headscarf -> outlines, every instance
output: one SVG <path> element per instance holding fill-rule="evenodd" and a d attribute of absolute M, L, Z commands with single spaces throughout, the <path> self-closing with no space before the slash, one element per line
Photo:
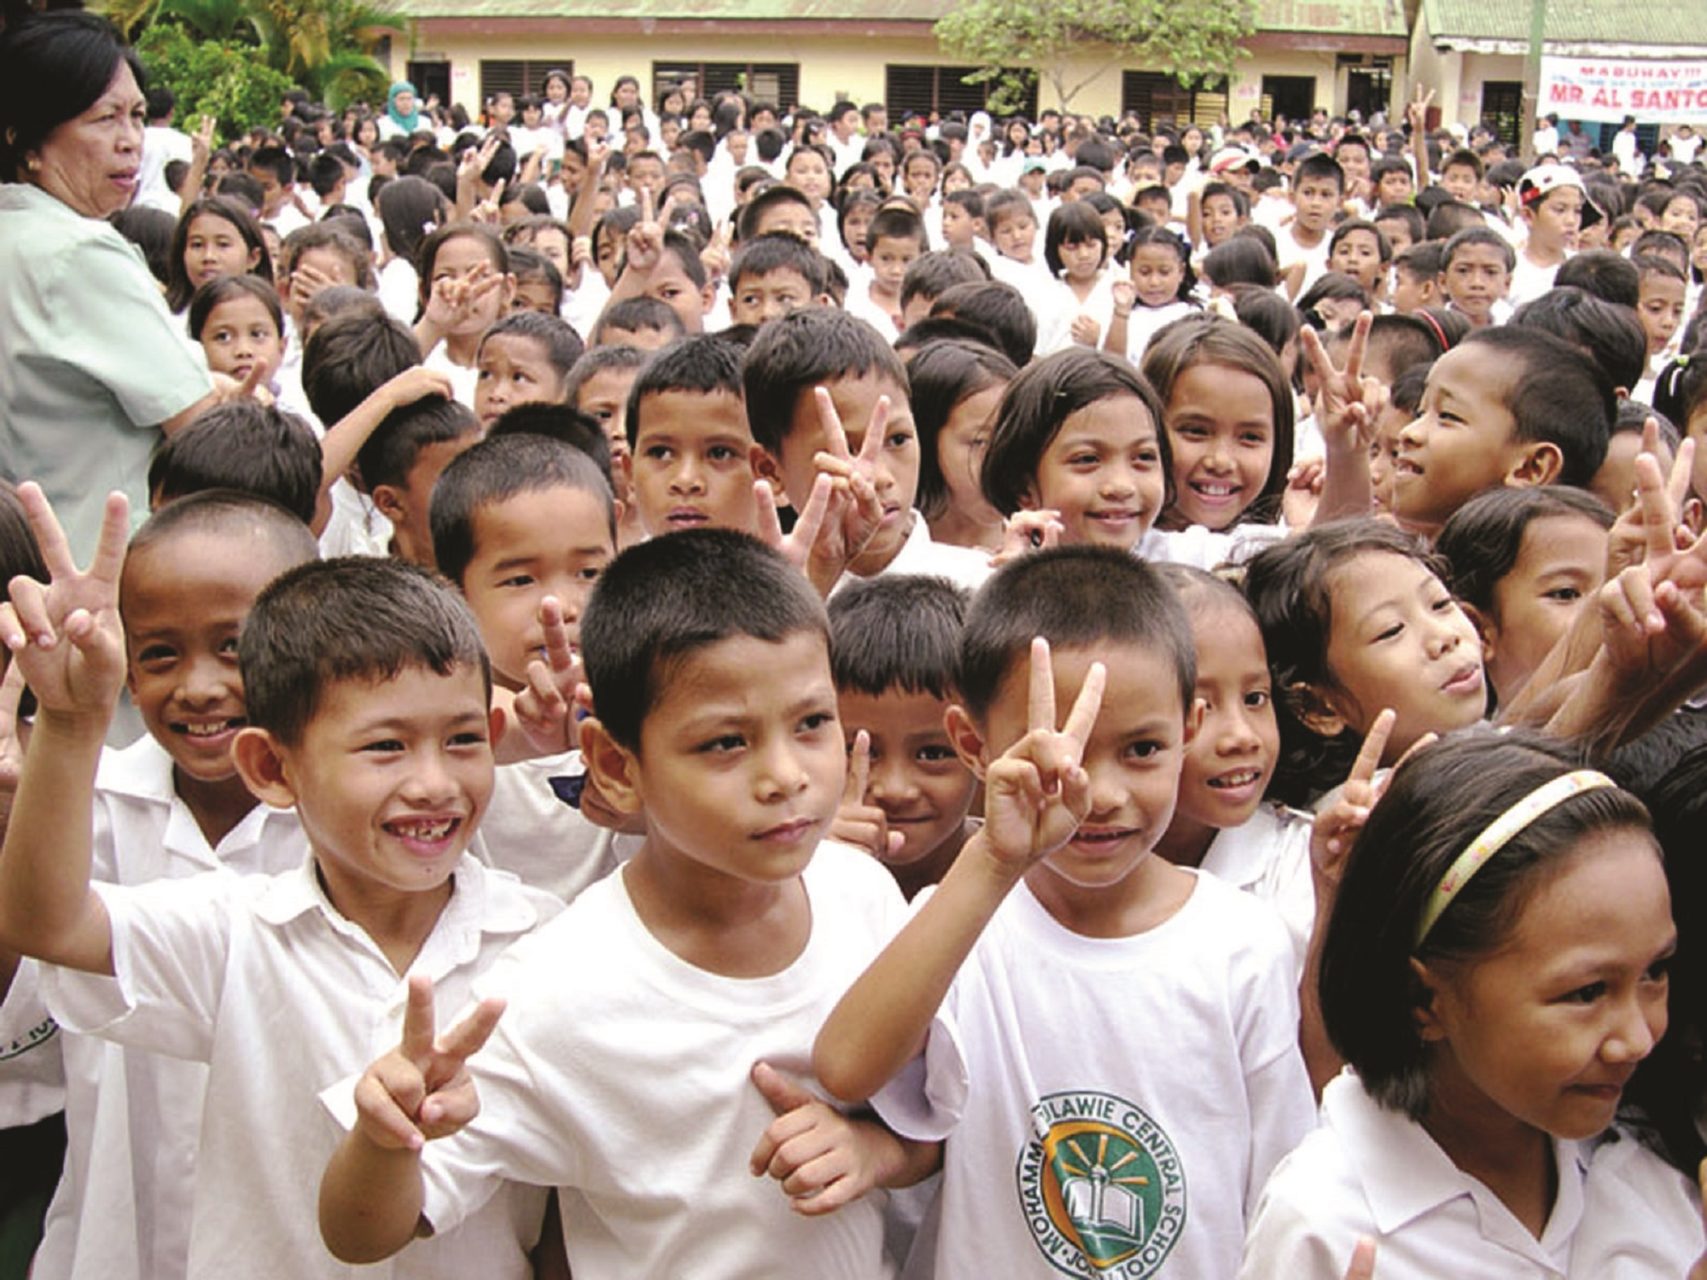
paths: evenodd
<path fill-rule="evenodd" d="M 414 133 L 422 127 L 422 118 L 419 108 L 419 97 L 413 85 L 406 81 L 400 81 L 393 84 L 388 92 L 387 109 L 388 118 L 405 134 Z M 407 116 L 399 114 L 396 105 L 397 97 L 405 91 L 416 98 L 417 108 L 413 113 Z"/>

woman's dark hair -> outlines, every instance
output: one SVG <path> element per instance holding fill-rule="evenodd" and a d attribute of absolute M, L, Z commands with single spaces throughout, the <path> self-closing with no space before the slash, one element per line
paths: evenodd
<path fill-rule="evenodd" d="M 180 216 L 172 240 L 168 263 L 167 300 L 170 309 L 177 313 L 187 306 L 195 288 L 190 282 L 184 260 L 192 223 L 201 216 L 216 217 L 229 222 L 242 239 L 248 251 L 260 255 L 248 273 L 268 281 L 274 280 L 273 265 L 259 222 L 244 208 L 233 200 L 218 196 L 205 196 L 192 203 Z"/>
<path fill-rule="evenodd" d="M 1571 748 L 1536 735 L 1472 727 L 1427 747 L 1398 767 L 1351 850 L 1324 940 L 1318 989 L 1326 1033 L 1378 1105 L 1421 1120 L 1429 1105 L 1429 1052 L 1417 1029 L 1416 1010 L 1426 997 L 1412 967 L 1413 959 L 1432 965 L 1473 962 L 1495 952 L 1510 936 L 1527 902 L 1556 866 L 1586 837 L 1608 831 L 1634 831 L 1651 840 L 1648 813 L 1635 796 L 1615 786 L 1587 790 L 1542 813 L 1492 855 L 1462 886 L 1419 945 L 1416 935 L 1428 901 L 1456 860 L 1483 830 L 1528 794 L 1582 765 Z"/>
<path fill-rule="evenodd" d="M 1326 664 L 1333 623 L 1331 580 L 1335 570 L 1362 553 L 1387 553 L 1416 560 L 1445 581 L 1444 567 L 1415 538 L 1392 525 L 1369 517 L 1336 521 L 1310 529 L 1263 550 L 1246 564 L 1245 590 L 1259 621 L 1270 666 L 1281 748 L 1270 796 L 1301 807 L 1346 777 L 1361 741 L 1349 727 L 1330 739 L 1307 727 L 1307 718 L 1324 709 L 1321 695 L 1338 687 Z"/>
<path fill-rule="evenodd" d="M 26 514 L 13 486 L 0 480 L 0 576 L 0 580 L 10 582 L 13 577 L 27 576 L 45 585 L 49 583 L 50 576 Z M 27 718 L 34 715 L 35 707 L 33 695 L 26 689 L 20 701 L 18 715 Z"/>
<path fill-rule="evenodd" d="M 28 152 L 37 149 L 56 128 L 86 112 L 108 88 L 121 62 L 129 66 L 140 90 L 147 88 L 147 76 L 140 59 L 106 18 L 76 8 L 37 13 L 10 2 L 5 7 L 6 26 L 0 37 L 0 181 L 15 181 Z"/>
<path fill-rule="evenodd" d="M 910 404 L 921 451 L 916 506 L 929 519 L 945 510 L 951 495 L 940 465 L 939 438 L 957 404 L 992 387 L 1008 385 L 1019 373 L 1011 361 L 995 350 L 980 343 L 955 339 L 939 339 L 922 345 L 909 362 Z"/>

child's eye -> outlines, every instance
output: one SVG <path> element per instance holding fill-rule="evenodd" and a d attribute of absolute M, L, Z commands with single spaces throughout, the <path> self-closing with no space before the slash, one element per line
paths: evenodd
<path fill-rule="evenodd" d="M 370 753 L 385 754 L 398 753 L 404 750 L 404 745 L 401 740 L 390 738 L 373 741 L 365 744 L 360 750 Z"/>
<path fill-rule="evenodd" d="M 647 447 L 643 452 L 642 456 L 660 462 L 669 460 L 673 455 L 673 450 L 668 446 L 660 444 L 655 444 Z"/>
<path fill-rule="evenodd" d="M 1081 451 L 1069 456 L 1068 461 L 1069 465 L 1078 466 L 1095 466 L 1100 460 L 1094 452 Z"/>
<path fill-rule="evenodd" d="M 487 741 L 487 734 L 481 731 L 469 730 L 452 735 L 448 743 L 453 747 L 483 746 Z"/>
<path fill-rule="evenodd" d="M 1133 758 L 1146 761 L 1152 759 L 1161 753 L 1164 748 L 1162 743 L 1152 740 L 1139 740 L 1130 744 L 1127 749 L 1127 754 Z"/>
<path fill-rule="evenodd" d="M 708 448 L 707 457 L 711 460 L 717 462 L 724 462 L 734 460 L 739 456 L 736 450 L 726 445 L 718 445 Z"/>
<path fill-rule="evenodd" d="M 1581 599 L 1582 595 L 1581 591 L 1574 587 L 1557 587 L 1545 593 L 1545 598 L 1566 602 L 1573 602 Z"/>
<path fill-rule="evenodd" d="M 231 636 L 222 641 L 219 647 L 218 651 L 221 655 L 234 656 L 238 653 L 238 640 L 236 636 Z"/>
<path fill-rule="evenodd" d="M 951 762 L 957 759 L 956 755 L 952 748 L 944 744 L 929 744 L 918 748 L 917 759 L 925 763 L 935 764 Z"/>
<path fill-rule="evenodd" d="M 1375 637 L 1376 642 L 1389 640 L 1401 634 L 1404 628 L 1402 623 L 1395 622 L 1378 633 Z"/>
<path fill-rule="evenodd" d="M 1175 427 L 1175 433 L 1183 439 L 1198 440 L 1206 438 L 1208 434 L 1207 430 L 1201 426 L 1193 424 Z"/>
<path fill-rule="evenodd" d="M 497 585 L 502 588 L 517 588 L 532 585 L 534 581 L 532 575 L 518 574 L 500 581 Z"/>
<path fill-rule="evenodd" d="M 835 723 L 835 717 L 833 713 L 827 712 L 813 712 L 804 717 L 801 722 L 800 729 L 804 732 L 815 732 Z"/>
<path fill-rule="evenodd" d="M 176 655 L 174 650 L 164 645 L 150 645 L 144 647 L 138 654 L 138 662 L 144 665 L 160 665 L 170 662 Z"/>
<path fill-rule="evenodd" d="M 1432 603 L 1432 609 L 1436 612 L 1445 612 L 1454 608 L 1456 604 L 1455 600 L 1450 596 L 1445 596 Z"/>
<path fill-rule="evenodd" d="M 886 447 L 895 450 L 905 449 L 913 438 L 912 432 L 904 430 L 898 430 L 890 434 L 886 443 Z"/>
<path fill-rule="evenodd" d="M 1606 993 L 1607 988 L 1605 982 L 1594 982 L 1579 988 L 1567 994 L 1566 1000 L 1573 1003 L 1590 1004 L 1602 998 Z"/>
<path fill-rule="evenodd" d="M 1668 981 L 1674 956 L 1668 955 L 1658 960 L 1647 969 L 1643 976 L 1646 981 L 1664 983 Z"/>
<path fill-rule="evenodd" d="M 726 734 L 709 740 L 701 745 L 698 749 L 701 753 L 710 754 L 726 754 L 736 752 L 746 744 L 744 738 L 737 734 Z"/>
<path fill-rule="evenodd" d="M 602 566 L 588 566 L 578 570 L 578 577 L 584 581 L 596 581 L 600 576 L 602 572 Z"/>
<path fill-rule="evenodd" d="M 1246 693 L 1244 697 L 1244 704 L 1247 708 L 1260 709 L 1268 706 L 1271 701 L 1271 693 L 1267 690 L 1254 690 Z"/>

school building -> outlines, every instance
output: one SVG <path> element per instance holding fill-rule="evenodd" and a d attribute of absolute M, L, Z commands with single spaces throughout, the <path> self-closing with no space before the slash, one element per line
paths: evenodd
<path fill-rule="evenodd" d="M 988 87 L 960 81 L 969 68 L 949 62 L 932 36 L 932 23 L 950 9 L 954 0 L 403 0 L 402 9 L 412 21 L 412 40 L 393 42 L 387 54 L 392 72 L 473 111 L 494 90 L 537 91 L 547 69 L 561 67 L 593 78 L 595 102 L 603 106 L 618 75 L 636 75 L 649 102 L 660 84 L 693 73 L 705 93 L 744 86 L 762 99 L 825 110 L 838 99 L 887 102 L 891 112 L 982 108 Z M 1068 70 L 1068 83 L 1091 79 L 1069 104 L 1073 111 L 1097 116 L 1135 110 L 1145 122 L 1242 120 L 1255 111 L 1307 117 L 1312 109 L 1378 111 L 1402 88 L 1409 31 L 1403 0 L 1259 0 L 1259 24 L 1232 78 L 1183 89 L 1171 76 L 1139 66 L 1108 67 L 1092 54 Z M 1054 105 L 1045 82 L 1041 106 Z"/>
<path fill-rule="evenodd" d="M 823 110 L 839 99 L 886 102 L 892 111 L 974 110 L 984 105 L 989 87 L 960 80 L 968 68 L 949 61 L 932 36 L 932 25 L 955 0 L 402 0 L 413 31 L 383 52 L 393 74 L 474 111 L 491 92 L 537 92 L 547 69 L 558 67 L 593 78 L 595 102 L 603 106 L 618 75 L 633 74 L 651 103 L 660 84 L 694 74 L 704 93 L 744 87 L 762 99 Z M 1135 111 L 1144 123 L 1240 121 L 1254 113 L 1306 118 L 1314 108 L 1401 118 L 1413 77 L 1437 88 L 1435 114 L 1441 124 L 1487 122 L 1514 143 L 1519 138 L 1523 63 L 1529 28 L 1530 0 L 1258 0 L 1258 23 L 1232 76 L 1188 87 L 1152 67 L 1110 67 L 1093 51 L 1066 72 L 1066 83 L 1086 82 L 1068 106 L 1093 117 Z M 1578 0 L 1570 5 L 1547 4 L 1547 52 L 1622 59 L 1707 59 L 1700 0 Z M 1038 106 L 1056 106 L 1045 78 Z"/>

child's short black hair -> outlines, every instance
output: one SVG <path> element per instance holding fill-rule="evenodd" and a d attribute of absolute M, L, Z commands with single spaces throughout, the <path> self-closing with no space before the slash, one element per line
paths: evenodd
<path fill-rule="evenodd" d="M 649 329 L 669 335 L 672 341 L 685 335 L 685 328 L 679 315 L 666 303 L 648 296 L 637 296 L 624 299 L 609 306 L 595 325 L 591 337 L 591 345 L 597 347 L 608 344 L 610 331 L 634 333 Z"/>
<path fill-rule="evenodd" d="M 1613 386 L 1594 361 L 1565 340 L 1531 325 L 1510 324 L 1475 331 L 1460 344 L 1486 346 L 1496 351 L 1502 367 L 1515 371 L 1505 405 L 1515 420 L 1515 439 L 1527 442 L 1546 441 L 1558 446 L 1563 460 L 1557 483 L 1586 487 L 1605 458 L 1617 407 Z"/>
<path fill-rule="evenodd" d="M 779 183 L 756 193 L 739 212 L 736 222 L 737 238 L 741 243 L 752 239 L 760 222 L 769 210 L 781 204 L 789 203 L 798 204 L 816 217 L 816 212 L 809 197 L 793 186 Z M 768 131 L 761 131 L 760 141 Z"/>
<path fill-rule="evenodd" d="M 434 395 L 401 406 L 389 413 L 358 450 L 356 462 L 364 486 L 370 491 L 382 485 L 396 487 L 404 484 L 422 449 L 428 446 L 478 434 L 479 424 L 472 411 L 458 401 Z"/>
<path fill-rule="evenodd" d="M 266 307 L 282 343 L 285 331 L 282 306 L 277 291 L 270 282 L 252 274 L 220 276 L 206 281 L 195 290 L 189 302 L 188 325 L 191 338 L 200 342 L 212 309 L 221 304 L 245 296 L 253 297 Z"/>
<path fill-rule="evenodd" d="M 644 398 L 670 392 L 685 392 L 702 395 L 726 392 L 739 400 L 745 398 L 742 369 L 745 349 L 721 335 L 692 335 L 661 350 L 644 365 L 631 387 L 625 415 L 626 435 L 631 447 L 637 442 Z"/>
<path fill-rule="evenodd" d="M 995 335 L 1003 352 L 1019 368 L 1031 361 L 1037 339 L 1036 316 L 1022 293 L 1009 283 L 992 281 L 952 285 L 938 296 L 930 309 L 931 317 L 946 316 L 971 322 Z"/>
<path fill-rule="evenodd" d="M 1476 727 L 1447 737 L 1399 765 L 1351 850 L 1323 944 L 1319 985 L 1321 1009 L 1328 1037 L 1379 1105 L 1419 1120 L 1428 1110 L 1430 1048 L 1419 1034 L 1416 1015 L 1420 992 L 1413 965 L 1474 961 L 1504 946 L 1534 885 L 1585 837 L 1606 830 L 1650 831 L 1647 812 L 1633 795 L 1615 786 L 1586 790 L 1537 816 L 1467 879 L 1420 944 L 1416 937 L 1427 905 L 1449 870 L 1479 834 L 1535 789 L 1583 765 L 1576 750 L 1536 735 Z"/>
<path fill-rule="evenodd" d="M 880 208 L 868 225 L 865 236 L 865 246 L 869 252 L 874 252 L 879 240 L 885 238 L 912 240 L 921 253 L 928 247 L 924 224 L 918 213 L 909 208 L 889 206 Z"/>
<path fill-rule="evenodd" d="M 1443 243 L 1433 240 L 1423 240 L 1400 252 L 1394 260 L 1394 267 L 1415 281 L 1433 281 L 1440 275 L 1443 265 Z"/>
<path fill-rule="evenodd" d="M 961 206 L 972 219 L 979 220 L 985 218 L 985 198 L 976 190 L 969 187 L 944 194 L 941 201 L 944 205 L 952 203 Z"/>
<path fill-rule="evenodd" d="M 1332 181 L 1338 190 L 1343 192 L 1345 188 L 1345 175 L 1342 167 L 1332 156 L 1324 152 L 1316 152 L 1304 158 L 1295 168 L 1292 180 L 1294 190 L 1305 181 L 1311 179 L 1324 179 Z"/>
<path fill-rule="evenodd" d="M 1556 287 L 1519 307 L 1508 324 L 1538 329 L 1562 338 L 1588 355 L 1611 386 L 1631 389 L 1645 376 L 1647 336 L 1634 310 L 1601 300 L 1576 287 Z"/>
<path fill-rule="evenodd" d="M 806 284 L 810 293 L 816 296 L 826 292 L 823 256 L 793 234 L 773 232 L 755 238 L 743 244 L 735 254 L 727 276 L 728 288 L 733 295 L 745 277 L 763 277 L 774 272 L 791 271 L 799 275 Z"/>
<path fill-rule="evenodd" d="M 1480 228 L 1487 229 L 1486 218 L 1478 207 L 1470 203 L 1446 198 L 1435 204 L 1428 214 L 1426 228 L 1428 240 L 1445 242 L 1462 230 Z"/>
<path fill-rule="evenodd" d="M 421 362 L 421 352 L 412 331 L 390 316 L 377 320 L 364 314 L 352 313 L 335 317 L 317 329 L 304 346 L 301 370 L 302 384 L 311 409 L 325 427 L 331 428 L 386 382 Z"/>
<path fill-rule="evenodd" d="M 262 591 L 240 631 L 239 657 L 248 721 L 288 745 L 299 743 L 332 684 L 347 681 L 377 682 L 392 679 L 406 669 L 423 667 L 445 677 L 463 665 L 478 668 L 490 698 L 491 670 L 475 621 L 465 602 L 436 575 L 397 559 L 361 556 L 304 564 L 287 571 Z"/>
<path fill-rule="evenodd" d="M 1657 228 L 1651 228 L 1642 232 L 1629 248 L 1633 259 L 1638 256 L 1656 254 L 1669 257 L 1686 270 L 1690 261 L 1690 248 L 1684 238 L 1672 232 Z"/>
<path fill-rule="evenodd" d="M 1485 177 L 1485 166 L 1481 158 L 1473 151 L 1466 148 L 1460 148 L 1450 153 L 1439 166 L 1442 174 L 1448 169 L 1456 167 L 1467 167 L 1473 170 L 1478 181 Z"/>
<path fill-rule="evenodd" d="M 521 432 L 488 438 L 458 456 L 445 468 L 433 490 L 429 517 L 435 560 L 440 572 L 458 586 L 476 553 L 475 520 L 483 507 L 527 493 L 562 487 L 585 491 L 598 497 L 605 506 L 614 542 L 614 516 L 610 484 L 594 460 L 586 453 L 559 440 L 532 433 Z"/>
<path fill-rule="evenodd" d="M 1473 246 L 1487 246 L 1499 249 L 1507 272 L 1511 272 L 1516 266 L 1515 251 L 1509 241 L 1485 223 L 1480 226 L 1470 226 L 1453 233 L 1446 243 L 1442 253 L 1442 273 L 1449 271 L 1454 257 L 1460 250 Z"/>
<path fill-rule="evenodd" d="M 221 537 L 257 533 L 278 556 L 281 570 L 318 559 L 319 551 L 316 541 L 300 517 L 269 498 L 232 489 L 205 489 L 176 498 L 152 513 L 133 535 L 127 547 L 127 556 L 144 550 L 181 531 L 211 533 Z"/>
<path fill-rule="evenodd" d="M 587 455 L 594 463 L 608 484 L 612 482 L 611 445 L 603 424 L 590 415 L 565 403 L 527 402 L 507 409 L 487 430 L 486 439 L 517 435 L 533 435 L 567 445 Z"/>
<path fill-rule="evenodd" d="M 352 233 L 343 219 L 334 219 L 298 227 L 285 237 L 280 248 L 279 265 L 286 276 L 294 271 L 303 254 L 314 249 L 329 249 L 341 255 L 349 265 L 356 285 L 367 290 L 373 288 L 372 251 Z"/>
<path fill-rule="evenodd" d="M 1655 277 L 1675 280 L 1682 283 L 1688 283 L 1688 274 L 1673 259 L 1653 253 L 1639 253 L 1632 254 L 1631 264 L 1638 272 L 1639 281 Z"/>
<path fill-rule="evenodd" d="M 958 695 L 961 636 L 970 594 L 946 579 L 928 576 L 886 575 L 852 583 L 833 595 L 828 603 L 831 667 L 838 691 L 878 696 L 895 691 L 925 694 L 944 702 Z"/>
<path fill-rule="evenodd" d="M 571 369 L 585 352 L 585 345 L 570 325 L 557 316 L 535 311 L 525 310 L 512 312 L 499 318 L 481 337 L 479 346 L 482 350 L 493 337 L 511 336 L 529 339 L 539 344 L 559 378 L 566 379 Z"/>
<path fill-rule="evenodd" d="M 565 383 L 565 401 L 572 406 L 577 405 L 580 391 L 588 380 L 600 373 L 615 369 L 638 369 L 646 363 L 651 354 L 636 347 L 620 344 L 589 347 L 570 370 Z"/>
<path fill-rule="evenodd" d="M 1302 323 L 1297 309 L 1276 293 L 1273 288 L 1250 284 L 1237 284 L 1228 289 L 1239 325 L 1250 330 L 1263 340 L 1278 357 L 1298 338 Z"/>
<path fill-rule="evenodd" d="M 921 296 L 933 301 L 949 288 L 962 283 L 980 284 L 991 280 L 989 268 L 976 253 L 964 250 L 937 250 L 924 253 L 909 264 L 903 279 L 900 295 L 903 310 L 915 298 Z"/>
<path fill-rule="evenodd" d="M 161 445 L 150 461 L 147 480 L 149 494 L 162 504 L 205 489 L 236 490 L 270 499 L 296 515 L 306 526 L 313 521 L 322 479 L 322 456 L 318 440 L 302 418 L 248 398 L 223 402 L 206 410 Z"/>
<path fill-rule="evenodd" d="M 1077 345 L 1024 367 L 1002 396 L 981 465 L 980 486 L 987 500 L 1004 516 L 1014 514 L 1031 488 L 1042 457 L 1067 417 L 1101 399 L 1130 395 L 1140 401 L 1154 424 L 1165 482 L 1164 506 L 1174 498 L 1171 451 L 1164 423 L 1164 409 L 1153 388 L 1126 359 Z"/>
<path fill-rule="evenodd" d="M 1455 597 L 1482 610 L 1492 609 L 1495 585 L 1511 572 L 1521 552 L 1524 533 L 1532 521 L 1548 517 L 1576 515 L 1590 519 L 1604 529 L 1610 529 L 1615 515 L 1597 498 L 1583 490 L 1562 486 L 1536 486 L 1521 488 L 1501 488 L 1477 494 L 1456 510 L 1448 519 L 1435 540 L 1435 551 L 1446 562 L 1447 584 Z"/>
<path fill-rule="evenodd" d="M 941 338 L 921 345 L 908 365 L 911 388 L 910 404 L 919 441 L 920 463 L 915 506 L 928 517 L 934 518 L 946 508 L 950 492 L 939 461 L 939 438 L 957 404 L 994 386 L 1005 386 L 1017 376 L 1018 369 L 997 350 L 977 342 Z"/>
<path fill-rule="evenodd" d="M 1373 221 L 1357 218 L 1349 218 L 1335 226 L 1330 236 L 1329 243 L 1329 255 L 1348 236 L 1354 232 L 1363 231 L 1372 234 L 1375 238 L 1381 263 L 1385 265 L 1391 261 L 1393 253 L 1391 243 L 1387 237 Z"/>
<path fill-rule="evenodd" d="M 1364 370 L 1390 386 L 1399 376 L 1412 367 L 1430 364 L 1445 352 L 1444 334 L 1428 321 L 1412 315 L 1387 314 L 1374 316 L 1369 331 Z"/>
<path fill-rule="evenodd" d="M 965 617 L 960 666 L 960 698 L 973 719 L 983 724 L 1005 680 L 1023 679 L 1032 638 L 1043 636 L 1054 650 L 1093 648 L 1102 651 L 1123 643 L 1155 651 L 1175 674 L 1182 718 L 1192 705 L 1196 675 L 1195 647 L 1188 619 L 1174 589 L 1166 583 L 1154 567 L 1126 552 L 1111 548 L 1078 546 L 1048 549 L 1021 557 L 1000 568 L 975 595 Z"/>
<path fill-rule="evenodd" d="M 1405 224 L 1411 241 L 1414 245 L 1426 239 L 1426 223 L 1421 213 L 1414 205 L 1405 204 L 1384 206 L 1375 213 L 1371 221 L 1377 225 L 1384 221 L 1399 221 Z M 1400 168 L 1409 169 L 1401 162 L 1397 162 Z"/>
<path fill-rule="evenodd" d="M 1202 264 L 1202 273 L 1212 286 L 1223 289 L 1241 285 L 1248 285 L 1272 291 L 1278 283 L 1278 273 L 1274 256 L 1257 237 L 1236 233 L 1207 253 Z"/>
<path fill-rule="evenodd" d="M 1060 256 L 1060 247 L 1065 243 L 1095 242 L 1102 246 L 1102 262 L 1108 259 L 1107 234 L 1098 212 L 1085 201 L 1073 201 L 1058 206 L 1049 216 L 1045 236 L 1045 261 L 1052 274 L 1059 275 L 1065 267 Z"/>
<path fill-rule="evenodd" d="M 779 456 L 802 397 L 809 395 L 814 387 L 836 379 L 872 375 L 892 381 L 904 397 L 909 387 L 906 371 L 898 356 L 871 325 L 838 309 L 806 308 L 784 315 L 764 326 L 747 352 L 743 368 L 744 392 L 753 439 L 773 455 Z"/>
<path fill-rule="evenodd" d="M 911 370 L 911 363 L 917 352 L 930 343 L 945 340 L 957 340 L 984 346 L 1007 361 L 1000 342 L 994 333 L 982 326 L 961 318 L 946 316 L 928 316 L 912 324 L 898 336 L 893 345 L 896 351 Z"/>
<path fill-rule="evenodd" d="M 988 231 L 993 235 L 1010 218 L 1028 218 L 1034 223 L 1038 220 L 1036 211 L 1029 198 L 1023 192 L 1010 188 L 996 191 L 985 198 L 984 215 Z"/>
<path fill-rule="evenodd" d="M 1634 309 L 1639 305 L 1640 278 L 1636 267 L 1624 256 L 1611 250 L 1596 249 L 1579 251 L 1560 264 L 1554 279 L 1554 288 L 1573 286 L 1606 302 Z"/>
<path fill-rule="evenodd" d="M 717 529 L 695 529 L 649 540 L 623 551 L 603 571 L 582 617 L 580 632 L 583 659 L 598 718 L 617 743 L 638 752 L 646 718 L 662 697 L 663 690 L 695 653 L 729 638 L 748 637 L 775 644 L 804 631 L 828 637 L 825 609 L 802 574 L 779 553 L 742 533 Z"/>

